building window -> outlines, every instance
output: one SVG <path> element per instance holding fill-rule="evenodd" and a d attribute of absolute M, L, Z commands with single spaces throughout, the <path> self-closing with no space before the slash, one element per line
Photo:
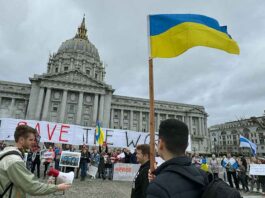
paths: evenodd
<path fill-rule="evenodd" d="M 56 67 L 55 70 L 56 74 L 58 71 L 58 67 Z"/>
<path fill-rule="evenodd" d="M 98 74 L 95 74 L 95 78 L 97 79 L 98 78 Z"/>
<path fill-rule="evenodd" d="M 75 109 L 75 105 L 74 104 L 70 104 L 69 107 L 69 113 L 74 113 Z"/>
<path fill-rule="evenodd" d="M 64 71 L 68 71 L 68 67 L 66 67 L 68 66 L 64 67 Z"/>
<path fill-rule="evenodd" d="M 86 70 L 86 74 L 89 75 L 90 75 L 90 70 Z"/>

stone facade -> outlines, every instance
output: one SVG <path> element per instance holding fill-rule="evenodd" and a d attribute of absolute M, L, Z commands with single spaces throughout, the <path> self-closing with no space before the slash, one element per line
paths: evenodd
<path fill-rule="evenodd" d="M 105 83 L 105 69 L 100 59 L 97 48 L 88 40 L 86 33 L 85 20 L 84 18 L 75 37 L 62 43 L 57 53 L 50 55 L 47 68 L 47 73 L 40 75 L 35 75 L 29 79 L 32 84 L 26 84 L 0 81 L 0 117 L 5 117 L 38 120 L 42 120 L 89 126 L 95 126 L 97 119 L 101 121 L 103 127 L 107 127 L 119 129 L 124 129 L 147 132 L 149 131 L 149 99 L 138 98 L 113 95 L 114 91 L 111 86 Z M 195 152 L 205 153 L 210 151 L 207 126 L 207 114 L 203 106 L 191 105 L 161 101 L 155 101 L 155 128 L 158 132 L 158 127 L 160 122 L 168 118 L 175 118 L 183 121 L 188 125 L 192 140 L 192 150 Z"/>
<path fill-rule="evenodd" d="M 239 148 L 239 136 L 242 135 L 253 142 L 253 143 L 257 144 L 257 155 L 261 156 L 265 156 L 265 145 L 264 141 L 265 133 L 265 129 L 258 124 L 264 122 L 265 116 L 257 118 L 259 122 L 253 122 L 252 118 L 241 120 L 235 121 L 217 125 L 211 126 L 209 129 L 210 138 L 211 146 L 211 152 L 219 154 L 225 154 L 228 152 L 235 154 L 235 155 L 240 154 L 250 155 L 250 148 Z"/>

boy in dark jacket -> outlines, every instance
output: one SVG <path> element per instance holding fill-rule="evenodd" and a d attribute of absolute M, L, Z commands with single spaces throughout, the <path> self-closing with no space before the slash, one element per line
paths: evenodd
<path fill-rule="evenodd" d="M 158 167 L 152 175 L 150 174 L 149 178 L 153 177 L 153 179 L 149 185 L 147 189 L 147 198 L 178 198 L 182 197 L 189 198 L 197 198 L 201 196 L 204 188 L 208 183 L 207 175 L 201 170 L 197 168 L 193 165 L 191 165 L 191 159 L 185 156 L 185 151 L 188 145 L 188 128 L 186 124 L 178 120 L 174 119 L 168 119 L 161 122 L 159 129 L 158 153 L 165 162 Z"/>

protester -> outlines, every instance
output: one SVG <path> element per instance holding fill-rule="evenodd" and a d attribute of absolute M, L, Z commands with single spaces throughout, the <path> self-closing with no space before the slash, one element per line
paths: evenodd
<path fill-rule="evenodd" d="M 161 122 L 159 129 L 158 153 L 165 162 L 158 167 L 149 177 L 151 181 L 152 180 L 147 189 L 147 198 L 165 198 L 172 197 L 177 198 L 181 197 L 190 198 L 196 198 L 201 196 L 203 192 L 204 187 L 208 184 L 208 180 L 207 175 L 203 171 L 191 164 L 191 159 L 185 155 L 185 151 L 188 145 L 188 136 L 189 134 L 187 125 L 181 121 L 174 119 L 168 119 Z"/>
<path fill-rule="evenodd" d="M 53 150 L 53 148 L 50 144 L 48 151 L 47 149 L 47 152 L 51 153 L 50 157 L 45 158 L 45 159 L 44 163 L 43 163 L 45 167 L 44 170 L 44 174 L 43 179 L 45 179 L 47 170 L 49 169 L 50 165 L 53 161 L 55 157 L 55 154 Z"/>
<path fill-rule="evenodd" d="M 227 179 L 226 168 L 224 164 L 225 164 L 225 160 L 227 160 L 225 155 L 224 155 L 221 161 L 222 170 L 223 174 L 223 179 L 226 183 L 227 181 Z"/>
<path fill-rule="evenodd" d="M 239 185 L 236 173 L 236 169 L 238 168 L 238 164 L 236 160 L 233 158 L 232 158 L 230 153 L 228 153 L 226 158 L 223 160 L 223 164 L 222 164 L 226 169 L 229 185 L 233 188 L 232 176 L 236 187 L 236 189 L 240 190 L 239 189 Z"/>
<path fill-rule="evenodd" d="M 90 161 L 90 153 L 88 152 L 88 148 L 84 145 L 82 148 L 80 161 L 81 177 L 81 181 L 84 181 L 87 175 L 88 168 L 88 164 Z"/>
<path fill-rule="evenodd" d="M 33 150 L 32 160 L 32 164 L 31 171 L 33 173 L 35 172 L 35 168 L 37 165 L 37 177 L 40 178 L 40 163 L 41 165 L 40 156 L 40 147 L 37 145 Z"/>
<path fill-rule="evenodd" d="M 133 185 L 131 194 L 131 198 L 145 198 L 146 196 L 146 190 L 148 186 L 149 183 L 148 178 L 148 171 L 150 168 L 150 146 L 147 144 L 143 144 L 141 145 L 137 145 L 136 150 L 136 154 L 137 162 L 141 164 L 140 168 L 135 176 L 135 177 L 133 181 Z"/>
<path fill-rule="evenodd" d="M 215 155 L 213 154 L 211 159 L 209 163 L 210 167 L 212 173 L 214 178 L 218 178 L 219 176 L 218 177 L 219 171 L 219 167 L 218 162 Z"/>
<path fill-rule="evenodd" d="M 198 168 L 200 168 L 202 163 L 201 162 L 201 158 L 198 153 L 195 153 L 192 159 L 192 164 L 193 164 Z"/>
<path fill-rule="evenodd" d="M 249 190 L 246 180 L 246 170 L 245 166 L 244 166 L 242 161 L 241 160 L 240 158 L 239 164 L 239 168 L 237 169 L 239 181 L 241 182 L 243 189 L 245 192 L 248 192 Z"/>
<path fill-rule="evenodd" d="M 21 125 L 16 128 L 14 135 L 15 143 L 15 147 L 7 147 L 0 153 L 0 157 L 3 157 L 0 163 L 0 192 L 3 193 L 8 187 L 8 189 L 3 197 L 6 198 L 8 197 L 13 198 L 22 197 L 26 197 L 26 193 L 34 196 L 50 194 L 55 192 L 69 189 L 70 185 L 63 183 L 58 185 L 48 184 L 42 183 L 34 179 L 34 175 L 27 169 L 24 162 L 22 158 L 25 149 L 30 149 L 35 142 L 35 138 L 37 131 L 29 126 Z M 11 151 L 18 154 L 12 154 L 6 155 Z"/>
<path fill-rule="evenodd" d="M 250 175 L 251 179 L 251 191 L 252 193 L 254 189 L 254 185 L 256 184 L 256 188 L 259 193 L 260 188 L 260 184 L 259 177 L 255 175 Z M 258 159 L 257 161 L 256 157 L 251 157 L 251 162 L 249 163 L 253 164 L 257 164 L 258 163 Z"/>

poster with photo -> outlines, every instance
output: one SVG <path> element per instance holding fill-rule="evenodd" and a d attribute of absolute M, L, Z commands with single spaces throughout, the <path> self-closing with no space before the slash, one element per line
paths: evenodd
<path fill-rule="evenodd" d="M 60 161 L 59 166 L 70 167 L 79 167 L 80 160 L 81 156 L 81 153 L 77 152 L 63 151 L 62 150 Z"/>

